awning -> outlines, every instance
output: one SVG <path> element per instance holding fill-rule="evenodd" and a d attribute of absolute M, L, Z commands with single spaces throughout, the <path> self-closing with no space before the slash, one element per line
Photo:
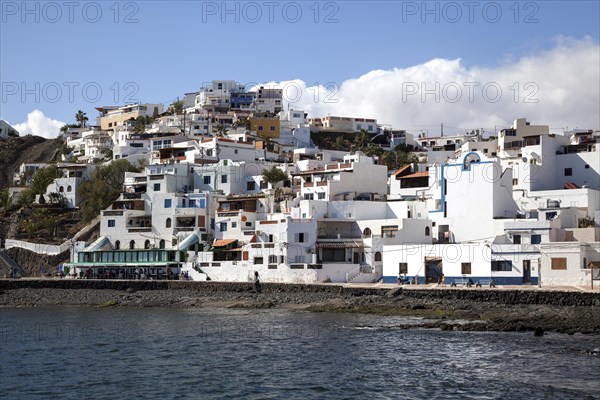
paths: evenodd
<path fill-rule="evenodd" d="M 178 246 L 178 250 L 182 251 L 199 242 L 199 238 L 197 234 L 193 233 L 192 233 L 180 242 Z"/>
<path fill-rule="evenodd" d="M 415 173 L 399 177 L 401 178 L 399 179 L 403 179 L 420 178 L 427 177 L 429 176 L 429 172 L 427 171 L 422 171 L 418 172 L 415 172 Z"/>
<path fill-rule="evenodd" d="M 361 248 L 370 247 L 365 245 L 362 241 L 344 241 L 340 242 L 317 242 L 316 245 L 317 248 L 337 249 L 342 248 Z"/>
<path fill-rule="evenodd" d="M 213 244 L 213 247 L 223 247 L 233 243 L 237 241 L 237 239 L 217 239 L 219 240 L 215 240 Z"/>
<path fill-rule="evenodd" d="M 101 236 L 93 242 L 83 250 L 87 252 L 92 251 L 99 250 L 107 244 L 109 243 L 109 240 L 107 236 Z"/>

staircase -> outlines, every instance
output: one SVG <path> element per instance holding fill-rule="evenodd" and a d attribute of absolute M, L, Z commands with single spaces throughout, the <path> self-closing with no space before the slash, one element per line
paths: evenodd
<path fill-rule="evenodd" d="M 380 277 L 377 273 L 374 272 L 374 268 L 369 265 L 362 265 L 357 268 L 351 271 L 346 274 L 346 283 L 373 283 L 377 281 Z"/>
<path fill-rule="evenodd" d="M 0 250 L 0 263 L 5 264 L 9 269 L 11 268 L 15 269 L 18 276 L 22 276 L 26 275 L 25 272 L 20 265 L 17 264 L 13 259 L 8 256 L 4 250 Z"/>
<path fill-rule="evenodd" d="M 206 281 L 208 277 L 206 274 L 200 272 L 194 268 L 195 265 L 196 255 L 194 255 L 191 260 L 183 264 L 182 265 L 182 269 L 181 269 L 184 275 L 187 271 L 189 279 L 195 281 Z"/>

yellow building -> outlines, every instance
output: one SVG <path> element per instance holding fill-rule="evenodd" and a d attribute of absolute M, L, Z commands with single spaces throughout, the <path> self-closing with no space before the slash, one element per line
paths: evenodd
<path fill-rule="evenodd" d="M 101 107 L 95 108 L 101 113 L 97 120 L 101 130 L 126 129 L 127 122 L 140 116 L 157 116 L 163 112 L 163 108 L 162 104 L 133 104 L 120 107 L 116 106 Z"/>
<path fill-rule="evenodd" d="M 251 130 L 252 131 L 256 132 L 259 136 L 267 138 L 280 138 L 280 119 L 277 117 L 249 117 L 250 122 Z"/>

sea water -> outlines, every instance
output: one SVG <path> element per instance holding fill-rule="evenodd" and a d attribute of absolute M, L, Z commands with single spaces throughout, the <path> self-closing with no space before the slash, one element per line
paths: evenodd
<path fill-rule="evenodd" d="M 0 309 L 0 399 L 297 399 L 448 399 L 600 399 L 600 357 L 588 353 L 600 345 L 598 336 L 548 334 L 542 338 L 530 333 L 465 332 L 404 328 L 418 319 L 350 314 L 313 313 L 285 310 L 251 310 L 216 308 L 185 309 L 48 307 L 41 308 Z"/>

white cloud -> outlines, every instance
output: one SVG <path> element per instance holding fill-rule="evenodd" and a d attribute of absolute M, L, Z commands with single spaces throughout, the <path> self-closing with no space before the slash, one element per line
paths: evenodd
<path fill-rule="evenodd" d="M 21 136 L 30 134 L 47 138 L 55 138 L 59 135 L 61 127 L 66 123 L 46 117 L 42 111 L 36 109 L 28 114 L 26 122 L 16 124 L 12 126 L 19 132 Z"/>
<path fill-rule="evenodd" d="M 434 59 L 422 64 L 404 68 L 371 71 L 355 79 L 347 80 L 338 85 L 326 85 L 307 87 L 303 81 L 297 80 L 266 84 L 284 88 L 284 97 L 291 108 L 303 109 L 313 116 L 331 115 L 376 118 L 379 123 L 390 124 L 395 128 L 413 131 L 428 129 L 437 134 L 442 121 L 449 131 L 462 132 L 466 129 L 484 128 L 488 130 L 509 126 L 515 118 L 525 117 L 534 124 L 548 124 L 552 128 L 600 128 L 600 47 L 591 39 L 557 38 L 555 46 L 551 50 L 526 56 L 510 63 L 492 67 L 465 66 L 461 60 Z M 301 90 L 302 96 L 297 98 L 296 92 Z"/>

